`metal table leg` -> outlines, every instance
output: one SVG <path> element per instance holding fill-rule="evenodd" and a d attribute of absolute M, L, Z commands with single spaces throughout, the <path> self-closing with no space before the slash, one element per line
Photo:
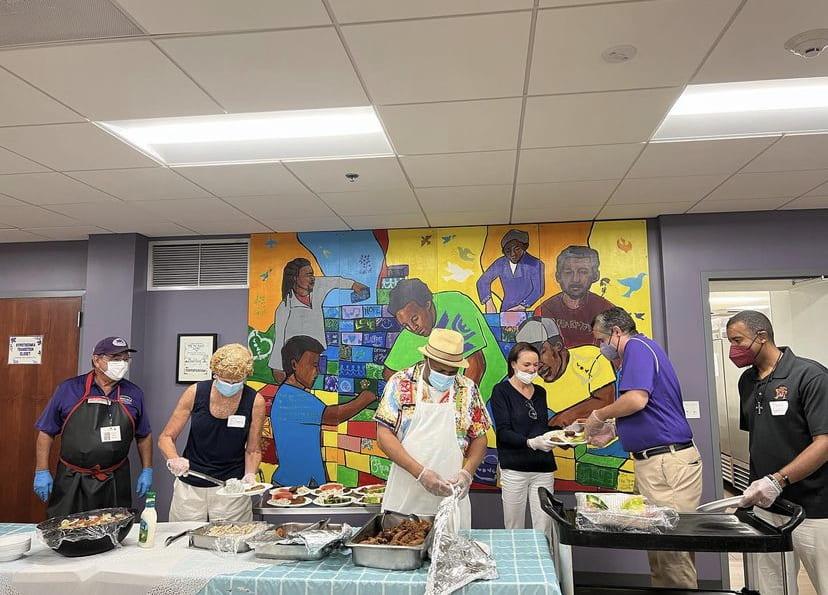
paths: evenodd
<path fill-rule="evenodd" d="M 557 576 L 561 587 L 562 595 L 574 595 L 574 573 L 572 561 L 572 553 L 571 546 L 560 543 L 558 536 L 557 526 L 553 523 L 552 530 L 552 552 Z"/>

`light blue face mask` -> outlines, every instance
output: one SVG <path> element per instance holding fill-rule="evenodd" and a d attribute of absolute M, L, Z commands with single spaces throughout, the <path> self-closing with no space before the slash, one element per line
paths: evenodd
<path fill-rule="evenodd" d="M 244 381 L 235 383 L 231 383 L 218 379 L 214 379 L 214 385 L 220 394 L 225 397 L 233 397 L 241 390 L 244 384 Z"/>
<path fill-rule="evenodd" d="M 429 365 L 429 370 L 428 383 L 437 390 L 442 391 L 447 391 L 453 386 L 456 376 L 456 374 L 449 375 L 443 374 L 434 370 Z"/>

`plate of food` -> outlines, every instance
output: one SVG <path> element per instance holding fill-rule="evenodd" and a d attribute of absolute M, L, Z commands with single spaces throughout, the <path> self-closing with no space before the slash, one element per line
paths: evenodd
<path fill-rule="evenodd" d="M 314 494 L 314 490 L 311 489 L 304 485 L 302 486 L 273 486 L 271 493 L 286 491 L 291 492 L 295 496 L 305 496 L 309 494 Z"/>
<path fill-rule="evenodd" d="M 384 494 L 386 489 L 386 484 L 374 484 L 372 485 L 367 485 L 358 487 L 353 490 L 355 492 L 362 495 L 373 494 Z"/>
<path fill-rule="evenodd" d="M 318 496 L 322 496 L 330 494 L 338 494 L 342 495 L 351 493 L 351 489 L 344 486 L 343 484 L 335 482 L 332 482 L 323 484 L 311 492 Z"/>
<path fill-rule="evenodd" d="M 272 506 L 286 508 L 293 508 L 306 506 L 311 503 L 311 498 L 304 496 L 299 496 L 289 492 L 277 492 L 276 494 L 272 494 L 271 498 L 267 503 Z"/>
<path fill-rule="evenodd" d="M 216 494 L 220 496 L 231 497 L 240 497 L 257 496 L 272 488 L 272 484 L 266 483 L 259 483 L 247 484 L 238 479 L 232 479 L 226 480 L 225 486 L 217 490 Z"/>
<path fill-rule="evenodd" d="M 553 430 L 544 434 L 555 446 L 574 446 L 587 443 L 583 429 L 579 431 L 571 429 L 560 429 L 558 430 Z"/>
<path fill-rule="evenodd" d="M 378 506 L 382 504 L 384 493 L 376 492 L 371 492 L 363 494 L 356 503 L 365 506 Z"/>
<path fill-rule="evenodd" d="M 342 507 L 349 506 L 355 503 L 356 499 L 351 496 L 342 495 L 341 493 L 337 493 L 329 493 L 318 496 L 314 501 L 315 504 L 325 507 Z"/>

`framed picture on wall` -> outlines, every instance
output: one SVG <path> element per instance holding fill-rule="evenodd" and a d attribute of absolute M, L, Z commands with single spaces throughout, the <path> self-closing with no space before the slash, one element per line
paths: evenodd
<path fill-rule="evenodd" d="M 218 334 L 177 334 L 177 343 L 176 383 L 187 384 L 212 379 L 212 374 L 209 366 L 211 357 L 217 348 Z"/>

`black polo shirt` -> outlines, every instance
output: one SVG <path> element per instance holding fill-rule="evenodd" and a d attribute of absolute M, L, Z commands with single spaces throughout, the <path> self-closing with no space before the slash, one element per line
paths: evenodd
<path fill-rule="evenodd" d="M 759 380 L 756 368 L 752 366 L 742 374 L 739 383 L 741 406 L 740 428 L 749 432 L 751 481 L 778 471 L 793 460 L 811 444 L 814 436 L 828 434 L 828 369 L 817 362 L 796 356 L 789 348 L 781 347 L 783 354 L 776 368 L 769 377 Z M 806 478 L 784 488 L 782 497 L 802 506 L 808 518 L 828 518 L 828 463 Z"/>

